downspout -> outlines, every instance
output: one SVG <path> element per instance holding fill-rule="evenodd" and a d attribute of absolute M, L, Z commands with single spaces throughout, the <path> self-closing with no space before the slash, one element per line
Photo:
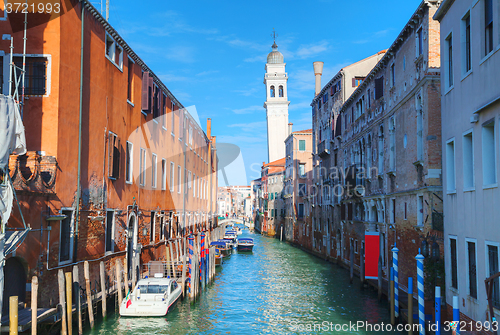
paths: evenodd
<path fill-rule="evenodd" d="M 75 224 L 74 243 L 73 262 L 76 262 L 77 256 L 77 249 L 79 229 L 80 201 L 81 185 L 80 181 L 81 177 L 81 162 L 82 140 L 83 97 L 83 79 L 84 49 L 84 0 L 80 1 L 82 7 L 81 14 L 81 49 L 80 72 L 80 93 L 79 116 L 79 125 L 78 148 L 78 158 L 77 183 L 76 206 Z"/>

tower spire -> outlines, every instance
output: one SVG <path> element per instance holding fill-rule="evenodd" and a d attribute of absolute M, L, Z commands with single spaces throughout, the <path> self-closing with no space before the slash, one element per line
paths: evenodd
<path fill-rule="evenodd" d="M 273 27 L 273 33 L 271 35 L 273 38 L 273 44 L 272 46 L 273 50 L 276 50 L 278 47 L 276 43 L 276 37 L 278 36 L 275 31 Z"/>

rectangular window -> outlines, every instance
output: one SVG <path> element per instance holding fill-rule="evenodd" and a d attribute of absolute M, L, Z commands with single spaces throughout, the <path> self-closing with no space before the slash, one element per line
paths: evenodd
<path fill-rule="evenodd" d="M 305 151 L 306 149 L 306 140 L 299 140 L 299 151 Z"/>
<path fill-rule="evenodd" d="M 157 155 L 153 153 L 152 156 L 152 166 L 151 170 L 152 176 L 152 188 L 156 188 L 157 184 Z"/>
<path fill-rule="evenodd" d="M 106 223 L 105 244 L 105 251 L 108 252 L 113 252 L 114 250 L 114 228 L 115 222 L 114 217 L 115 219 L 114 211 L 109 209 L 106 213 Z"/>
<path fill-rule="evenodd" d="M 391 66 L 391 87 L 394 87 L 395 85 L 395 66 L 394 62 Z"/>
<path fill-rule="evenodd" d="M 73 254 L 73 210 L 62 210 L 61 213 L 67 217 L 60 221 L 60 236 L 59 259 L 59 263 L 67 262 L 71 262 Z"/>
<path fill-rule="evenodd" d="M 119 45 L 112 37 L 107 34 L 106 35 L 106 48 L 105 52 L 108 59 L 113 63 L 121 70 L 123 66 L 123 49 Z"/>
<path fill-rule="evenodd" d="M 299 204 L 298 205 L 298 218 L 303 218 L 304 216 L 304 205 L 305 204 L 301 203 Z"/>
<path fill-rule="evenodd" d="M 33 57 L 27 56 L 25 66 L 25 85 L 24 94 L 30 96 L 42 96 L 47 94 L 48 60 L 46 57 Z M 23 57 L 15 56 L 17 57 L 12 57 L 16 67 L 15 72 L 15 76 L 18 80 L 22 77 Z M 22 85 L 21 81 L 17 92 L 21 95 Z M 13 77 L 12 92 L 14 93 L 16 88 Z"/>
<path fill-rule="evenodd" d="M 423 226 L 424 222 L 424 208 L 423 203 L 424 205 L 423 196 L 424 195 L 418 195 L 417 198 L 417 225 L 422 226 Z"/>
<path fill-rule="evenodd" d="M 477 299 L 477 280 L 476 257 L 476 243 L 472 241 L 467 241 L 467 252 L 468 258 L 467 256 L 468 274 L 468 290 L 469 288 L 468 294 L 473 298 Z"/>
<path fill-rule="evenodd" d="M 142 148 L 140 148 L 140 171 L 139 184 L 142 186 L 144 186 L 146 181 L 146 150 Z"/>
<path fill-rule="evenodd" d="M 108 151 L 108 175 L 111 179 L 115 179 L 115 180 L 119 178 L 120 164 L 120 151 L 121 147 L 120 144 L 120 140 L 116 134 L 109 132 Z"/>
<path fill-rule="evenodd" d="M 173 192 L 174 192 L 175 188 L 174 189 L 175 177 L 175 165 L 172 161 L 170 164 L 170 191 Z"/>
<path fill-rule="evenodd" d="M 164 94 L 162 94 L 161 114 L 161 124 L 164 130 L 167 130 L 166 108 L 167 104 L 167 96 Z"/>
<path fill-rule="evenodd" d="M 192 180 L 191 182 L 192 178 L 191 171 L 188 171 L 188 177 L 187 175 L 188 181 L 187 179 L 188 185 L 188 189 L 191 189 L 192 187 Z"/>
<path fill-rule="evenodd" d="M 455 167 L 455 153 L 454 140 L 451 140 L 446 143 L 446 175 L 447 191 L 449 192 L 453 192 L 456 190 Z"/>
<path fill-rule="evenodd" d="M 302 183 L 299 183 L 298 186 L 299 187 L 298 194 L 299 197 L 304 197 L 306 194 L 306 184 Z"/>
<path fill-rule="evenodd" d="M 484 5 L 485 10 L 484 14 L 485 20 L 485 31 L 484 35 L 485 43 L 485 55 L 486 55 L 493 51 L 493 0 L 486 0 L 484 1 L 485 7 Z"/>
<path fill-rule="evenodd" d="M 375 100 L 377 100 L 384 96 L 384 91 L 383 93 L 384 86 L 384 77 L 380 77 L 380 78 L 375 79 Z"/>
<path fill-rule="evenodd" d="M 181 193 L 182 183 L 182 169 L 180 165 L 178 165 L 178 191 L 179 195 Z"/>
<path fill-rule="evenodd" d="M 131 183 L 132 183 L 133 177 L 133 145 L 132 143 L 127 141 L 126 144 L 126 182 Z"/>
<path fill-rule="evenodd" d="M 453 79 L 453 45 L 452 34 L 451 34 L 446 38 L 445 43 L 446 52 L 445 57 L 445 62 L 446 66 L 445 77 L 447 87 L 450 88 L 452 87 L 454 82 Z"/>
<path fill-rule="evenodd" d="M 150 220 L 150 242 L 154 243 L 155 239 L 155 224 L 156 214 L 153 210 L 151 213 Z"/>
<path fill-rule="evenodd" d="M 450 247 L 451 269 L 451 287 L 452 287 L 458 290 L 458 264 L 457 245 L 456 238 L 452 237 L 450 237 Z"/>
<path fill-rule="evenodd" d="M 128 58 L 128 72 L 127 91 L 127 97 L 128 101 L 133 103 L 133 88 L 134 78 L 133 74 L 134 68 L 134 63 L 132 59 Z"/>
<path fill-rule="evenodd" d="M 417 57 L 418 57 L 423 54 L 423 31 L 421 27 L 417 32 Z"/>
<path fill-rule="evenodd" d="M 499 272 L 499 262 L 498 245 L 492 245 L 486 242 L 487 252 L 487 278 L 492 276 Z M 498 277 L 494 279 L 493 284 L 492 291 L 492 304 L 495 308 L 500 309 L 500 303 L 499 278 Z"/>
<path fill-rule="evenodd" d="M 463 51 L 462 60 L 462 73 L 465 74 L 471 70 L 471 36 L 470 17 L 470 13 L 469 11 L 462 20 L 462 46 L 463 44 L 462 53 Z"/>
<path fill-rule="evenodd" d="M 492 121 L 487 124 L 483 125 L 482 130 L 482 154 L 483 176 L 483 186 L 491 185 L 496 183 L 496 167 L 495 134 L 495 128 L 494 121 Z"/>
<path fill-rule="evenodd" d="M 473 135 L 472 131 L 463 136 L 463 170 L 464 190 L 466 190 L 474 188 L 474 166 L 473 143 Z"/>
<path fill-rule="evenodd" d="M 175 135 L 175 104 L 173 101 L 171 104 L 171 129 L 172 135 Z"/>
<path fill-rule="evenodd" d="M 392 200 L 391 198 L 392 210 L 392 223 L 396 223 L 396 200 L 394 197 Z"/>
<path fill-rule="evenodd" d="M 162 165 L 161 163 L 162 171 L 162 175 L 161 173 L 162 178 L 161 183 L 161 188 L 162 190 L 166 190 L 167 180 L 167 165 L 166 159 L 162 159 Z"/>
<path fill-rule="evenodd" d="M 189 145 L 191 145 L 192 147 L 193 141 L 193 128 L 190 124 L 189 129 Z"/>
<path fill-rule="evenodd" d="M 304 163 L 300 163 L 299 166 L 299 175 L 301 178 L 305 178 L 306 173 L 305 172 L 305 165 Z"/>

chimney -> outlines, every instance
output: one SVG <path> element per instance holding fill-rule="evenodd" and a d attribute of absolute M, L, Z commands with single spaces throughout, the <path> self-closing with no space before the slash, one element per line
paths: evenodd
<path fill-rule="evenodd" d="M 323 68 L 324 63 L 320 61 L 315 61 L 317 62 L 313 62 L 314 71 L 315 75 L 315 96 L 316 96 L 320 93 L 321 89 L 321 79 Z"/>
<path fill-rule="evenodd" d="M 208 139 L 210 140 L 211 138 L 211 118 L 207 118 L 207 130 L 206 134 Z"/>
<path fill-rule="evenodd" d="M 288 123 L 288 135 L 289 137 L 292 133 L 292 129 L 293 123 Z"/>

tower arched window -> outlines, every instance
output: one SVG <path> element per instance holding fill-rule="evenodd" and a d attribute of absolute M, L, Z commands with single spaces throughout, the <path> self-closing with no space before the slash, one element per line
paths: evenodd
<path fill-rule="evenodd" d="M 279 97 L 284 97 L 284 94 L 283 87 L 281 84 L 279 87 Z"/>
<path fill-rule="evenodd" d="M 276 87 L 272 86 L 270 88 L 270 97 L 275 97 L 275 88 Z"/>

